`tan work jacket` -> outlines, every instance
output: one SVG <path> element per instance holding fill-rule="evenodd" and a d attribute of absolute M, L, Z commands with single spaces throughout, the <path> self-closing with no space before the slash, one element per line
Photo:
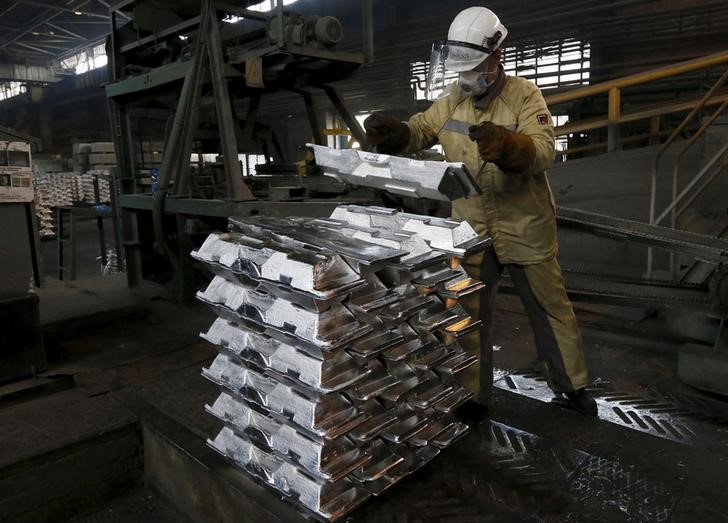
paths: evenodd
<path fill-rule="evenodd" d="M 541 262 L 554 256 L 557 250 L 555 216 L 552 196 L 545 171 L 553 164 L 555 154 L 554 135 L 552 119 L 540 90 L 530 81 L 517 77 L 508 77 L 500 94 L 484 109 L 476 108 L 473 98 L 462 95 L 457 85 L 451 86 L 450 95 L 437 101 L 426 111 L 415 115 L 407 122 L 411 136 L 408 150 L 412 152 L 430 147 L 438 142 L 442 144 L 447 161 L 462 162 L 475 177 L 482 191 L 482 196 L 453 201 L 452 218 L 468 221 L 478 234 L 491 237 L 500 263 L 532 264 Z M 477 144 L 468 137 L 468 127 L 487 121 L 532 137 L 536 150 L 535 160 L 526 172 L 519 174 L 506 174 L 493 163 L 484 163 L 479 155 Z"/>

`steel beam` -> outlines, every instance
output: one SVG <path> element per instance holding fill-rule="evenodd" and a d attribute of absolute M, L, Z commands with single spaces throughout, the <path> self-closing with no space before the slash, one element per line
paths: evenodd
<path fill-rule="evenodd" d="M 59 13 L 68 13 L 75 14 L 80 11 L 81 6 L 73 8 L 62 7 L 45 2 L 34 0 L 15 0 L 17 3 L 25 5 L 33 6 L 55 11 Z M 108 15 L 101 14 L 83 11 L 81 16 L 86 16 L 104 19 L 109 19 Z M 88 3 L 84 1 L 84 5 Z"/>
<path fill-rule="evenodd" d="M 107 97 L 111 98 L 140 92 L 149 90 L 171 82 L 182 80 L 185 78 L 192 62 L 189 61 L 185 62 L 176 62 L 158 67 L 153 69 L 147 73 L 111 83 L 106 85 L 106 89 Z"/>
<path fill-rule="evenodd" d="M 156 43 L 167 37 L 176 36 L 182 31 L 186 29 L 191 30 L 198 26 L 201 20 L 201 16 L 197 16 L 184 21 L 146 37 L 140 39 L 120 47 L 120 52 L 124 53 L 139 47 L 152 43 Z"/>
<path fill-rule="evenodd" d="M 42 49 L 29 44 L 27 44 L 23 42 L 14 42 L 13 46 L 14 45 L 19 46 L 35 51 L 39 53 L 51 56 L 54 56 L 54 53 L 45 49 Z"/>
<path fill-rule="evenodd" d="M 260 215 L 285 217 L 294 216 L 328 217 L 338 205 L 351 204 L 365 205 L 371 203 L 371 199 L 360 198 L 311 200 L 301 201 L 275 201 L 256 200 L 244 202 L 236 202 L 225 200 L 185 198 L 177 198 L 172 197 L 165 199 L 164 214 L 182 214 L 192 216 L 200 216 L 219 217 Z M 154 199 L 151 195 L 143 194 L 121 194 L 119 198 L 119 204 L 124 211 L 152 211 L 154 204 Z"/>
<path fill-rule="evenodd" d="M 48 26 L 58 31 L 65 33 L 75 39 L 86 42 L 88 41 L 86 37 L 74 32 L 55 24 L 47 23 Z"/>
<path fill-rule="evenodd" d="M 228 197 L 234 201 L 253 200 L 254 196 L 243 180 L 238 157 L 233 109 L 231 105 L 226 78 L 224 72 L 224 59 L 215 9 L 211 5 L 209 16 L 208 42 L 207 49 L 215 99 L 218 127 L 222 146 L 223 160 L 227 182 Z"/>
<path fill-rule="evenodd" d="M 116 11 L 117 14 L 122 17 L 128 19 L 126 20 L 131 20 L 132 18 L 128 15 L 122 11 Z M 103 0 L 97 0 L 97 1 L 108 9 L 111 10 L 112 6 L 107 2 Z"/>
<path fill-rule="evenodd" d="M 303 90 L 297 91 L 303 97 L 311 130 L 314 143 L 318 145 L 325 145 L 325 143 L 318 117 L 312 96 L 310 92 Z"/>
<path fill-rule="evenodd" d="M 364 130 L 351 112 L 338 93 L 332 86 L 322 86 L 321 87 L 327 95 L 339 114 L 342 118 L 363 150 L 368 150 L 368 144 Z"/>
<path fill-rule="evenodd" d="M 699 260 L 716 265 L 728 262 L 728 240 L 660 226 L 559 206 L 557 210 L 557 219 L 560 226 L 585 230 L 593 234 L 599 234 L 618 239 L 640 243 L 645 245 L 691 256 Z"/>
<path fill-rule="evenodd" d="M 13 1 L 7 8 L 3 9 L 0 13 L 0 17 L 4 15 L 9 12 L 17 6 L 18 4 L 17 2 Z"/>
<path fill-rule="evenodd" d="M 29 33 L 30 33 L 39 27 L 51 21 L 64 12 L 62 11 L 57 11 L 49 16 L 42 16 L 38 17 L 27 27 L 19 34 L 7 41 L 0 44 L 0 50 L 16 42 Z M 84 0 L 72 10 L 76 10 L 88 4 L 91 0 Z M 45 4 L 41 4 L 41 7 L 50 7 Z"/>
<path fill-rule="evenodd" d="M 54 83 L 60 81 L 63 77 L 54 73 L 51 68 L 31 65 L 20 64 L 0 63 L 0 81 L 11 81 L 47 83 Z"/>

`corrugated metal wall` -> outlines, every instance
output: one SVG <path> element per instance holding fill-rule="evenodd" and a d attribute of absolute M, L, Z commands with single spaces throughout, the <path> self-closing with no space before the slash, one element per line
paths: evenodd
<path fill-rule="evenodd" d="M 609 2 L 598 0 L 561 0 L 548 2 L 528 0 L 495 0 L 486 4 L 498 14 L 509 29 L 506 47 L 533 48 L 564 38 L 590 41 L 592 80 L 600 80 L 724 49 L 728 44 L 728 2 L 711 0 L 674 1 L 670 0 L 620 0 Z M 405 117 L 423 106 L 415 102 L 410 86 L 410 62 L 428 60 L 432 42 L 445 37 L 451 19 L 462 9 L 478 3 L 470 0 L 374 0 L 375 26 L 375 62 L 337 85 L 354 111 L 391 110 Z M 31 134 L 54 137 L 54 147 L 62 151 L 76 138 L 105 140 L 110 136 L 103 91 L 100 85 L 106 79 L 100 70 L 51 87 L 41 104 L 32 105 L 28 97 L 19 97 L 0 104 L 0 123 L 17 126 Z M 310 138 L 302 102 L 297 95 L 279 94 L 264 97 L 259 114 L 264 123 L 276 124 L 290 154 L 297 155 L 301 144 Z M 360 42 L 361 25 L 359 0 L 299 0 L 292 8 L 309 14 L 331 14 L 342 19 L 348 42 Z M 316 101 L 321 112 L 332 109 L 323 97 L 317 96 Z M 41 133 L 40 113 L 49 115 L 48 129 Z M 243 117 L 247 101 L 238 102 L 237 114 Z M 690 80 L 692 86 L 699 86 L 703 79 Z M 18 108 L 24 104 L 30 104 L 24 111 Z"/>

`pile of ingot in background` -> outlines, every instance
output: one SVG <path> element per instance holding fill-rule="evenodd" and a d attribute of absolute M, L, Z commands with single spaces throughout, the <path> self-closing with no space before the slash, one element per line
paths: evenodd
<path fill-rule="evenodd" d="M 97 203 L 107 203 L 111 201 L 110 176 L 108 171 L 96 170 L 82 174 L 74 172 L 51 172 L 33 171 L 33 185 L 35 196 L 35 209 L 39 222 L 39 234 L 41 238 L 55 237 L 56 227 L 53 209 L 62 206 L 70 206 L 80 203 L 85 203 L 89 205 Z M 97 178 L 98 198 L 94 186 L 94 178 Z"/>
<path fill-rule="evenodd" d="M 254 217 L 229 219 L 229 232 L 211 234 L 192 256 L 206 265 L 216 276 L 198 297 L 220 315 L 203 337 L 218 347 L 220 353 L 202 375 L 219 385 L 222 394 L 205 409 L 225 423 L 221 431 L 207 442 L 211 448 L 318 519 L 336 520 L 429 462 L 441 451 L 466 433 L 468 427 L 456 420 L 452 412 L 473 395 L 456 383 L 456 374 L 476 362 L 459 347 L 457 338 L 480 326 L 457 302 L 464 294 L 480 291 L 483 283 L 469 278 L 459 264 L 459 259 L 484 248 L 489 241 L 479 238 L 468 224 L 374 207 L 341 206 L 327 219 Z"/>

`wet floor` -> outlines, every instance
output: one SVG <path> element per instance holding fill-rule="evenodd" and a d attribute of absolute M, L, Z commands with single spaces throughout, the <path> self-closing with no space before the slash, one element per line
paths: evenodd
<path fill-rule="evenodd" d="M 498 302 L 495 363 L 500 368 L 491 419 L 473 424 L 470 433 L 428 465 L 348 516 L 347 521 L 397 522 L 540 521 L 549 522 L 728 521 L 728 500 L 724 493 L 728 478 L 728 403 L 687 388 L 675 378 L 675 355 L 654 353 L 586 337 L 585 350 L 592 377 L 591 389 L 598 398 L 601 419 L 586 418 L 551 403 L 552 395 L 541 378 L 528 369 L 536 354 L 527 319 L 512 296 L 501 296 Z M 131 391 L 192 432 L 200 440 L 213 433 L 215 421 L 203 412 L 204 403 L 214 401 L 215 391 L 199 372 L 215 352 L 197 337 L 203 320 L 191 318 L 184 321 L 172 306 L 157 302 L 147 312 L 82 330 L 71 340 L 58 342 L 57 352 L 66 356 L 57 371 L 69 373 L 79 391 L 93 397 L 121 390 Z M 135 521 L 136 508 L 95 511 L 93 521 Z M 594 313 L 577 312 L 583 323 L 598 321 Z"/>

